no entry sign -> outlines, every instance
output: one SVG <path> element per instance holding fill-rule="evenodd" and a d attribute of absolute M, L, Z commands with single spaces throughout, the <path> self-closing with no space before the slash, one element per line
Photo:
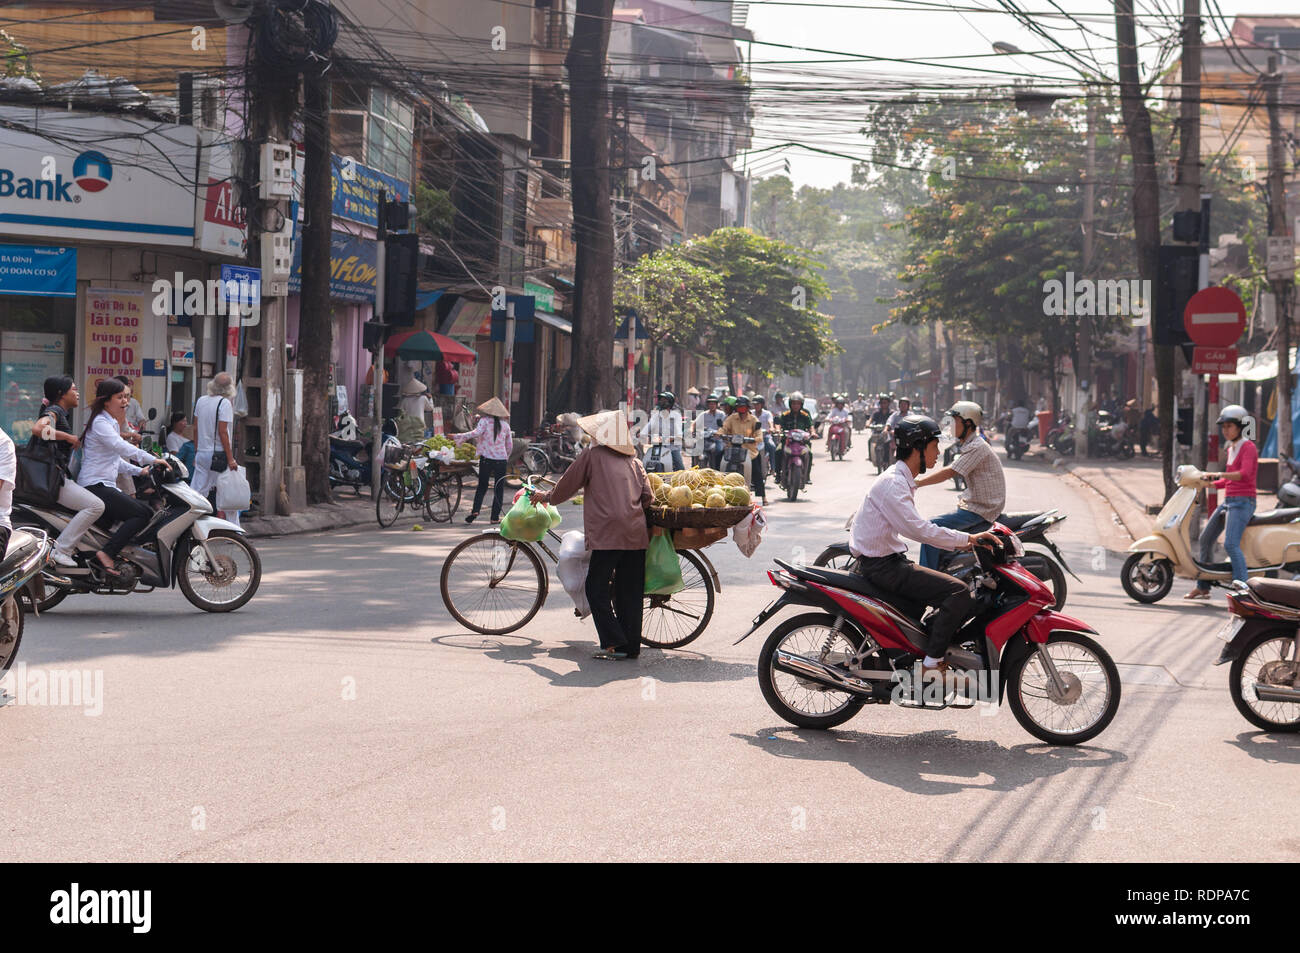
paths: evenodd
<path fill-rule="evenodd" d="M 1210 348 L 1227 348 L 1235 345 L 1245 327 L 1246 321 L 1245 308 L 1239 296 L 1230 289 L 1216 286 L 1200 290 L 1189 300 L 1184 312 L 1184 324 L 1188 335 L 1195 345 Z"/>

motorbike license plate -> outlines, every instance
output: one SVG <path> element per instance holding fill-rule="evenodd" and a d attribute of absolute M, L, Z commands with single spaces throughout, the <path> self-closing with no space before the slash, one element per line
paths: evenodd
<path fill-rule="evenodd" d="M 1227 642 L 1231 642 L 1245 624 L 1245 620 L 1239 617 L 1234 616 L 1223 624 L 1215 634 L 1217 638 Z"/>

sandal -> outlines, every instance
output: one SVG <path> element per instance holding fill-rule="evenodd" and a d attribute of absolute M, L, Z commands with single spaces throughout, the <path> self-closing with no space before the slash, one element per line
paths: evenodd
<path fill-rule="evenodd" d="M 1193 589 L 1192 591 L 1184 595 L 1184 600 L 1207 600 L 1211 598 L 1211 592 L 1198 588 Z"/>
<path fill-rule="evenodd" d="M 120 578 L 122 574 L 113 566 L 105 566 L 99 556 L 103 555 L 102 551 L 95 553 L 95 560 L 101 571 L 108 575 Z"/>
<path fill-rule="evenodd" d="M 627 653 L 616 649 L 603 649 L 593 655 L 593 659 L 610 660 L 624 660 L 629 657 Z"/>

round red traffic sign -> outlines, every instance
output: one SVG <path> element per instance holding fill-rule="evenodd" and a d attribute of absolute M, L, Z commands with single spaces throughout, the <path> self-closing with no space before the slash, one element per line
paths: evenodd
<path fill-rule="evenodd" d="M 1230 347 L 1236 343 L 1245 327 L 1246 319 L 1244 304 L 1235 292 L 1225 287 L 1215 286 L 1200 290 L 1191 297 L 1184 311 L 1184 323 L 1187 334 L 1196 345 L 1207 347 Z"/>

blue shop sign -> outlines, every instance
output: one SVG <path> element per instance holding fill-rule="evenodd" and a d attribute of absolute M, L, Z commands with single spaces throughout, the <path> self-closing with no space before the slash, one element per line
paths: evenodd
<path fill-rule="evenodd" d="M 334 217 L 363 223 L 372 227 L 378 227 L 378 194 L 381 189 L 385 190 L 389 200 L 410 201 L 410 185 L 390 175 L 349 160 L 345 163 L 344 159 L 335 153 L 331 155 L 332 178 L 332 209 Z"/>
<path fill-rule="evenodd" d="M 76 248 L 60 247 L 0 245 L 0 295 L 76 297 L 77 253 Z"/>
<path fill-rule="evenodd" d="M 376 297 L 377 275 L 377 253 L 376 242 L 336 232 L 331 235 L 330 298 L 365 303 L 373 303 Z M 294 258 L 289 284 L 290 293 L 301 293 L 301 269 L 302 241 L 294 242 Z"/>

